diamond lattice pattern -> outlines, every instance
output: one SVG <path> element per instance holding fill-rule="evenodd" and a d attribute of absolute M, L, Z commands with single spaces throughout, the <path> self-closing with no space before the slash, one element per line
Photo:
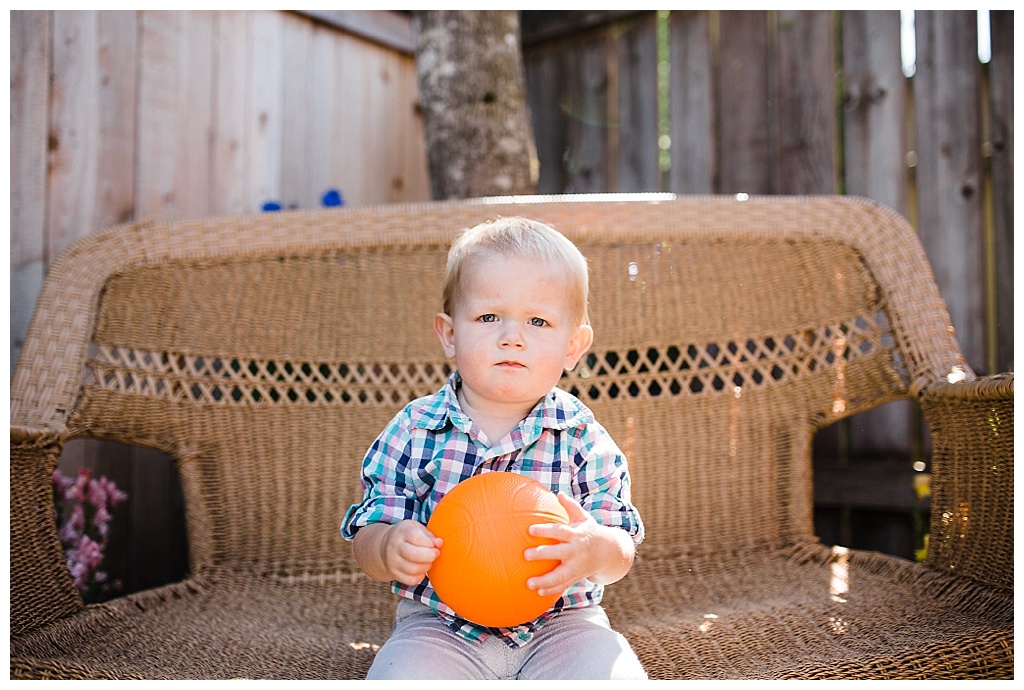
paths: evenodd
<path fill-rule="evenodd" d="M 452 371 L 450 363 L 438 360 L 415 362 L 305 362 L 145 351 L 106 344 L 95 344 L 89 361 L 86 384 L 127 394 L 228 405 L 397 405 L 438 390 Z M 871 315 L 790 334 L 751 339 L 591 351 L 574 371 L 564 374 L 561 386 L 586 401 L 626 396 L 632 398 L 705 395 L 776 384 L 832 368 L 841 375 L 846 363 L 863 355 L 888 351 L 899 369 L 898 356 L 884 311 Z"/>

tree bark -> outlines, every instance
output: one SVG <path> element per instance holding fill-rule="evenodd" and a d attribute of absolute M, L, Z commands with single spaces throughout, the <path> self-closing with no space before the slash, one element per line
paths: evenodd
<path fill-rule="evenodd" d="M 535 193 L 538 167 L 531 120 L 526 98 L 525 73 L 520 44 L 518 11 L 421 11 L 412 12 L 417 52 L 417 65 L 432 196 L 435 200 Z"/>

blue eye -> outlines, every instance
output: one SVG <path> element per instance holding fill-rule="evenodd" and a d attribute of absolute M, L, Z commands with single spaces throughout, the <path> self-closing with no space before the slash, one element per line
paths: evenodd
<path fill-rule="evenodd" d="M 538 317 L 532 317 L 529 321 L 530 325 L 538 327 L 542 327 L 548 324 L 545 319 Z"/>
<path fill-rule="evenodd" d="M 493 314 L 484 314 L 478 318 L 483 322 L 488 323 L 496 321 L 497 317 Z"/>

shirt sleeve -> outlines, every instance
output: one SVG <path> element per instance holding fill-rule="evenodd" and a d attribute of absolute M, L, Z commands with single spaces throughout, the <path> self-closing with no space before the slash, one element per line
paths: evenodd
<path fill-rule="evenodd" d="M 644 539 L 644 526 L 638 511 L 631 501 L 630 477 L 625 456 L 606 430 L 598 423 L 593 421 L 581 428 L 575 462 L 577 466 L 574 479 L 574 491 L 582 507 L 590 513 L 599 524 L 625 529 L 637 546 Z"/>
<path fill-rule="evenodd" d="M 406 519 L 414 519 L 418 512 L 418 502 L 415 491 L 406 479 L 402 468 L 408 467 L 410 456 L 410 437 L 407 410 L 403 410 L 393 418 L 369 448 L 363 461 L 361 479 L 364 492 L 362 500 L 349 508 L 341 524 L 341 534 L 347 540 L 353 539 L 357 531 L 367 525 L 377 523 L 393 524 Z"/>

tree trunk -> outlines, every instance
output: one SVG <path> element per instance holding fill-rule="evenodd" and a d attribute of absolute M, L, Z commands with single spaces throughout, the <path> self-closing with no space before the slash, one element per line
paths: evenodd
<path fill-rule="evenodd" d="M 417 64 L 432 195 L 435 200 L 535 193 L 538 169 L 530 115 L 526 100 L 525 75 L 520 45 L 518 11 L 421 11 L 412 12 L 417 49 Z"/>

